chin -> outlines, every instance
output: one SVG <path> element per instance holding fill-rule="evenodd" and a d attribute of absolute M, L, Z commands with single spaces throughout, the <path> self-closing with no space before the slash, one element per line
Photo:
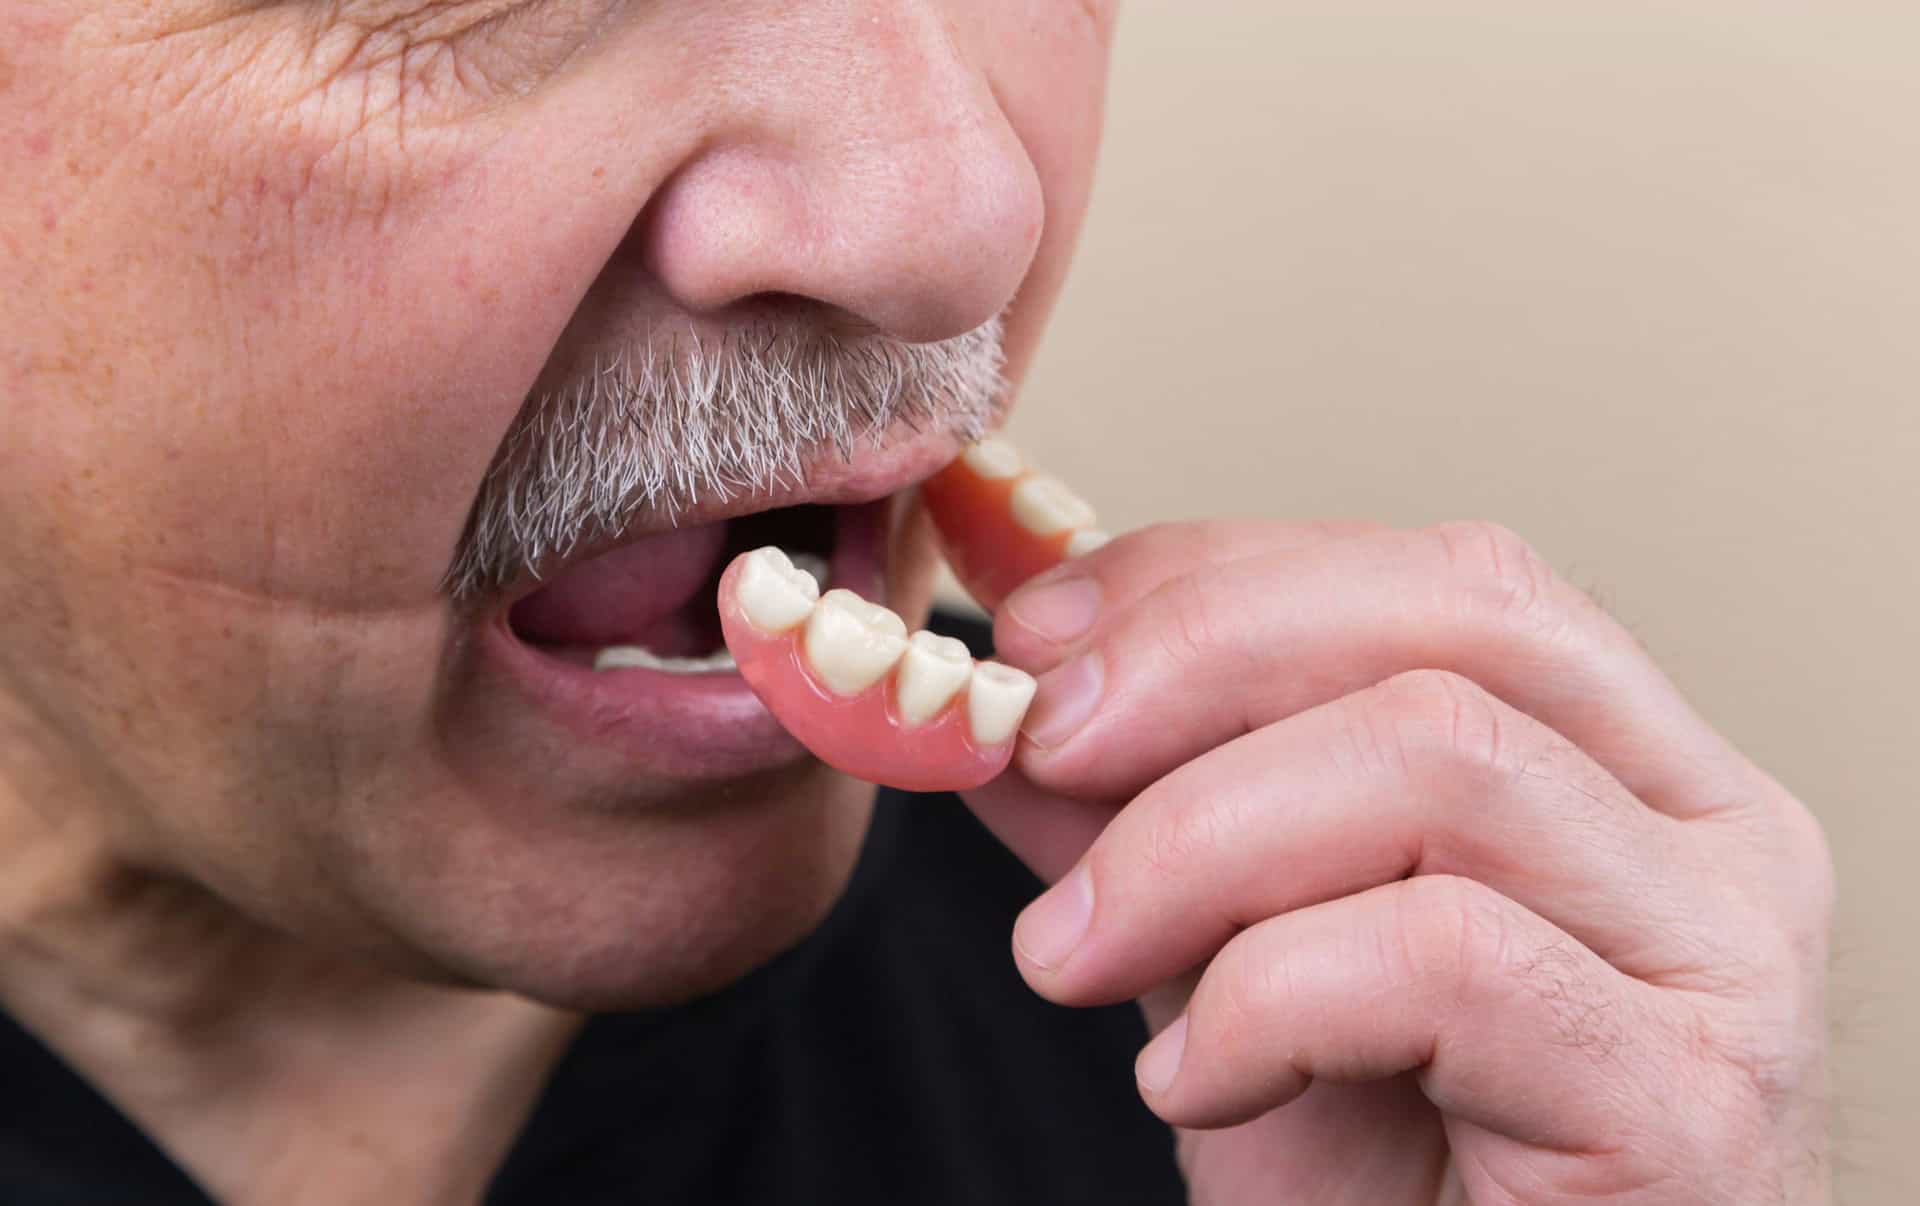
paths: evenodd
<path fill-rule="evenodd" d="M 516 826 L 414 824 L 404 839 L 391 827 L 353 846 L 351 890 L 387 936 L 376 955 L 418 977 L 510 992 L 559 1008 L 595 1012 L 670 1006 L 720 990 L 804 940 L 826 918 L 851 878 L 872 813 L 874 789 L 809 761 L 778 771 L 665 797 L 653 792 L 639 809 L 604 800 L 569 808 L 529 808 Z M 489 812 L 461 803 L 468 816 Z"/>

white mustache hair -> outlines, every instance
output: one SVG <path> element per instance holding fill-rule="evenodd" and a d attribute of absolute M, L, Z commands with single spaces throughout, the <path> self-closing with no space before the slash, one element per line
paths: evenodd
<path fill-rule="evenodd" d="M 967 334 L 920 345 L 878 335 L 842 337 L 801 319 L 756 322 L 708 340 L 686 337 L 613 356 L 559 390 L 531 399 L 516 417 L 480 489 L 443 587 L 455 600 L 469 600 L 512 583 L 589 541 L 618 534 L 644 512 L 674 514 L 696 502 L 801 486 L 805 462 L 830 446 L 846 457 L 861 440 L 880 440 L 897 425 L 939 430 L 971 442 L 990 430 L 1004 403 L 1002 321 L 997 317 Z"/>

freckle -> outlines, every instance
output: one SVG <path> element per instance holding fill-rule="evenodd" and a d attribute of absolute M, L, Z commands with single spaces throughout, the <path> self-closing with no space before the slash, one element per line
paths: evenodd
<path fill-rule="evenodd" d="M 604 179 L 606 172 L 605 166 L 597 166 L 592 173 L 592 178 L 596 180 Z"/>

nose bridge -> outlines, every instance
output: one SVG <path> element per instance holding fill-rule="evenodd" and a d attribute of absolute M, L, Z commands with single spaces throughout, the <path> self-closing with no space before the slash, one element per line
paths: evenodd
<path fill-rule="evenodd" d="M 647 237 L 649 263 L 671 295 L 697 309 L 712 310 L 757 293 L 787 293 L 820 300 L 906 339 L 935 339 L 961 333 L 991 318 L 1010 301 L 1036 250 L 1044 212 L 1038 175 L 987 82 L 954 41 L 939 14 L 923 3 L 845 0 L 787 10 L 792 25 L 778 35 L 765 26 L 738 73 L 731 118 L 654 200 Z"/>

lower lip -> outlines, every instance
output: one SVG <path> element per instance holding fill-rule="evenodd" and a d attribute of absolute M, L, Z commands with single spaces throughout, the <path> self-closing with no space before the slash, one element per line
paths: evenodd
<path fill-rule="evenodd" d="M 774 718 L 737 672 L 684 675 L 637 668 L 603 672 L 540 652 L 514 636 L 503 609 L 484 620 L 478 641 L 480 655 L 517 687 L 529 710 L 548 717 L 576 741 L 613 754 L 636 773 L 695 780 L 724 780 L 780 767 L 803 758 L 807 752 Z M 890 498 L 836 509 L 835 545 L 827 584 L 883 601 Z"/>

